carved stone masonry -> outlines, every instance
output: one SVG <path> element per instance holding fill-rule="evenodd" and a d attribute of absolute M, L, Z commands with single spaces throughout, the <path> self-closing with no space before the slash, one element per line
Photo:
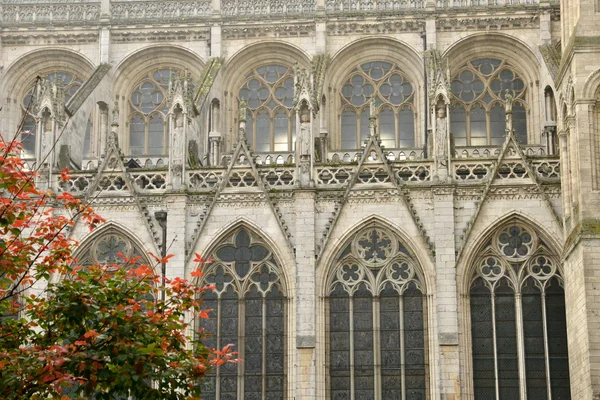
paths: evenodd
<path fill-rule="evenodd" d="M 66 117 L 64 101 L 64 83 L 58 75 L 53 81 L 45 79 L 38 83 L 36 90 L 37 94 L 33 109 L 33 114 L 37 114 L 38 126 L 37 130 L 40 134 L 38 140 L 36 157 L 39 163 L 48 168 L 48 173 L 55 163 L 55 149 L 60 147 L 54 145 L 57 140 L 57 130 L 64 125 Z"/>
<path fill-rule="evenodd" d="M 184 188 L 183 178 L 185 171 L 185 158 L 187 143 L 187 132 L 190 121 L 190 116 L 196 115 L 196 111 L 193 99 L 193 85 L 191 81 L 191 76 L 187 71 L 181 76 L 172 76 L 169 82 L 167 97 L 167 103 L 169 107 L 168 119 L 171 133 L 170 137 L 169 156 L 169 180 L 171 188 L 177 190 Z"/>
<path fill-rule="evenodd" d="M 312 97 L 314 90 L 312 74 L 300 65 L 296 64 L 294 72 L 294 81 L 295 81 L 293 106 L 296 112 L 297 124 L 299 128 L 296 141 L 296 157 L 298 169 L 298 184 L 302 187 L 306 187 L 313 186 L 312 177 L 312 172 L 314 160 L 313 118 L 316 114 L 315 107 L 313 106 Z"/>

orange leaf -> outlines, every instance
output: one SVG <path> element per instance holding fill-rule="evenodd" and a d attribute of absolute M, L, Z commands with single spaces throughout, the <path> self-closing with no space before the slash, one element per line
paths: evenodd
<path fill-rule="evenodd" d="M 194 277 L 202 277 L 203 275 L 203 273 L 199 267 L 191 272 L 191 276 Z"/>
<path fill-rule="evenodd" d="M 207 310 L 202 310 L 199 314 L 198 312 L 198 317 L 202 319 L 207 319 L 209 318 L 209 314 L 212 310 L 213 309 L 209 309 Z"/>

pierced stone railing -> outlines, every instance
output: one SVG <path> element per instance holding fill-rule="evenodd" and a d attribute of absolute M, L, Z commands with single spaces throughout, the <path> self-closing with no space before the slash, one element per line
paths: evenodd
<path fill-rule="evenodd" d="M 497 158 L 502 150 L 502 146 L 471 146 L 467 147 L 455 147 L 455 158 Z M 525 155 L 530 156 L 543 156 L 547 155 L 546 147 L 537 145 L 527 145 L 523 147 Z"/>
<path fill-rule="evenodd" d="M 456 159 L 453 161 L 454 179 L 458 181 L 473 181 L 489 179 L 497 160 L 490 158 L 486 160 L 466 160 Z M 556 157 L 552 158 L 548 157 L 536 157 L 529 160 L 532 170 L 542 181 L 555 183 L 560 182 L 560 160 Z M 504 161 L 498 169 L 497 175 L 498 179 L 504 180 L 517 179 L 523 179 L 528 177 L 526 169 L 522 161 L 518 159 L 510 159 Z"/>
<path fill-rule="evenodd" d="M 205 169 L 207 168 L 199 170 L 192 170 L 188 171 L 187 176 L 188 174 L 187 182 L 189 189 L 194 190 L 209 191 L 217 189 L 223 178 L 224 172 L 225 174 L 225 169 L 219 169 L 213 168 L 209 169 Z"/>
<path fill-rule="evenodd" d="M 327 12 L 331 13 L 340 12 L 380 12 L 407 9 L 417 9 L 424 8 L 425 4 L 425 0 L 326 0 L 326 6 Z"/>
<path fill-rule="evenodd" d="M 182 20 L 204 18 L 211 16 L 212 7 L 211 0 L 202 0 L 198 1 L 192 0 L 165 0 L 161 1 L 124 1 L 112 2 L 110 8 L 111 18 L 117 20 Z"/>
<path fill-rule="evenodd" d="M 424 158 L 424 153 L 423 149 L 413 148 L 406 149 L 384 149 L 383 152 L 387 159 L 391 161 L 420 160 Z M 328 153 L 328 160 L 332 163 L 345 163 L 358 162 L 362 156 L 363 150 L 332 151 Z"/>
<path fill-rule="evenodd" d="M 60 181 L 58 185 L 58 190 L 61 192 L 69 192 L 75 195 L 83 194 L 87 192 L 93 183 L 95 175 L 85 171 L 83 172 L 74 172 L 70 174 L 70 180 L 64 181 Z"/>
<path fill-rule="evenodd" d="M 44 1 L 25 1 L 11 2 L 3 1 L 2 12 L 2 24 L 5 26 L 11 25 L 32 24 L 38 25 L 53 24 L 83 24 L 99 20 L 100 12 L 100 1 L 78 1 L 60 2 L 49 0 Z"/>
<path fill-rule="evenodd" d="M 132 183 L 136 186 L 137 190 L 141 192 L 151 192 L 159 190 L 165 190 L 167 187 L 167 171 L 159 172 L 147 171 L 142 172 L 136 172 L 131 174 L 131 179 Z"/>
<path fill-rule="evenodd" d="M 264 183 L 267 188 L 275 189 L 279 189 L 294 188 L 296 181 L 295 177 L 296 167 L 265 167 L 259 169 L 259 174 Z"/>
<path fill-rule="evenodd" d="M 328 187 L 343 186 L 352 178 L 353 168 L 348 166 L 321 166 L 316 168 L 315 179 L 317 186 L 324 187 Z"/>
<path fill-rule="evenodd" d="M 264 16 L 269 15 L 312 14 L 315 12 L 316 0 L 221 0 L 221 13 L 225 16 L 235 16 L 239 17 L 260 15 Z"/>
<path fill-rule="evenodd" d="M 431 181 L 432 162 L 426 161 L 415 163 L 402 163 L 400 162 L 392 164 L 392 170 L 395 175 L 398 182 L 414 183 L 423 182 L 427 182 Z"/>

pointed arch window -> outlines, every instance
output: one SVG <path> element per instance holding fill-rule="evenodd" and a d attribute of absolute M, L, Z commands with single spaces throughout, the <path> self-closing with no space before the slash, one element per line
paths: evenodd
<path fill-rule="evenodd" d="M 280 267 L 273 253 L 261 238 L 244 228 L 240 228 L 219 245 L 213 255 L 215 261 L 205 272 L 206 283 L 214 285 L 214 291 L 203 296 L 206 308 L 214 310 L 210 318 L 198 320 L 200 327 L 205 329 L 209 337 L 202 340 L 206 346 L 213 348 L 221 348 L 228 344 L 233 344 L 244 362 L 237 364 L 225 364 L 212 371 L 203 393 L 203 398 L 208 400 L 215 399 L 225 400 L 242 399 L 284 399 L 286 391 L 286 326 L 287 304 L 286 293 Z"/>
<path fill-rule="evenodd" d="M 128 121 L 129 128 L 128 145 L 130 155 L 139 155 L 156 156 L 168 154 L 169 136 L 169 126 L 167 116 L 168 112 L 167 95 L 170 80 L 182 75 L 183 71 L 164 67 L 155 70 L 145 75 L 132 90 L 128 102 L 129 106 Z"/>
<path fill-rule="evenodd" d="M 362 399 L 385 400 L 428 399 L 428 365 L 426 304 L 423 287 L 423 282 L 417 262 L 398 238 L 387 230 L 375 227 L 370 227 L 359 232 L 352 238 L 338 257 L 328 281 L 328 335 L 329 399 Z"/>
<path fill-rule="evenodd" d="M 38 94 L 36 86 L 32 85 L 22 97 L 21 104 L 22 113 L 25 115 L 25 121 L 20 133 L 20 140 L 23 146 L 23 157 L 35 157 L 37 126 L 39 122 L 39 115 L 36 114 L 40 111 L 34 109 Z M 83 84 L 83 80 L 81 76 L 67 71 L 54 71 L 41 76 L 45 79 L 62 86 L 64 90 L 64 104 L 68 101 Z"/>
<path fill-rule="evenodd" d="M 450 115 L 451 121 L 451 132 L 454 138 L 456 146 L 474 146 L 501 145 L 504 141 L 506 125 L 504 107 L 505 94 L 507 89 L 514 97 L 513 112 L 513 124 L 516 138 L 523 144 L 527 144 L 527 106 L 525 81 L 511 64 L 504 60 L 486 58 L 473 60 L 463 65 L 455 75 L 451 83 L 452 102 Z"/>
<path fill-rule="evenodd" d="M 247 101 L 248 112 L 246 126 L 247 141 L 256 152 L 268 152 L 272 151 L 281 152 L 293 151 L 295 143 L 295 112 L 293 111 L 294 81 L 293 69 L 285 65 L 264 65 L 251 71 L 246 78 L 239 91 L 238 98 Z"/>
<path fill-rule="evenodd" d="M 409 148 L 415 146 L 414 117 L 415 112 L 414 101 L 414 87 L 398 65 L 382 61 L 374 61 L 357 65 L 344 81 L 340 91 L 341 101 L 341 149 L 359 149 L 367 136 L 369 128 L 369 99 L 374 96 L 377 108 L 377 125 L 383 145 L 388 148 Z"/>
<path fill-rule="evenodd" d="M 475 399 L 496 399 L 519 398 L 521 393 L 526 393 L 527 399 L 570 399 L 570 389 L 567 346 L 565 305 L 563 281 L 558 268 L 558 259 L 531 227 L 514 223 L 501 227 L 489 242 L 476 263 L 470 293 L 470 301 L 473 381 Z"/>

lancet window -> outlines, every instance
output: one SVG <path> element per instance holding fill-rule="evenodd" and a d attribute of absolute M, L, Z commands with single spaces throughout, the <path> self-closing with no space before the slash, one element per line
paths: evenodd
<path fill-rule="evenodd" d="M 133 89 L 129 97 L 129 112 L 128 117 L 129 127 L 128 146 L 130 155 L 141 155 L 156 156 L 168 154 L 169 134 L 167 94 L 170 80 L 182 74 L 183 71 L 166 68 L 159 68 L 145 75 Z"/>
<path fill-rule="evenodd" d="M 476 146 L 499 145 L 504 142 L 506 123 L 506 119 L 504 102 L 508 91 L 514 99 L 512 110 L 513 125 L 516 138 L 523 144 L 527 144 L 527 114 L 526 85 L 524 80 L 514 67 L 505 60 L 487 58 L 473 60 L 462 66 L 451 81 L 452 102 L 450 120 L 452 132 L 456 146 Z"/>
<path fill-rule="evenodd" d="M 284 399 L 286 389 L 286 358 L 285 353 L 286 335 L 286 291 L 281 277 L 280 266 L 271 250 L 258 236 L 241 227 L 216 249 L 213 255 L 215 261 L 205 272 L 206 283 L 214 286 L 214 291 L 203 295 L 204 307 L 214 311 L 209 319 L 199 319 L 199 324 L 209 336 L 202 341 L 210 348 L 221 348 L 229 344 L 235 344 L 234 351 L 238 351 L 244 362 L 236 364 L 226 364 L 216 368 L 206 381 L 203 398 L 208 400 L 215 399 L 225 400 L 242 399 Z"/>
<path fill-rule="evenodd" d="M 35 157 L 36 143 L 36 132 L 38 128 L 39 119 L 38 110 L 34 109 L 38 94 L 35 84 L 23 95 L 21 103 L 22 111 L 25 116 L 25 120 L 20 133 L 24 156 L 27 157 Z M 66 103 L 80 87 L 83 83 L 82 78 L 75 74 L 64 71 L 55 71 L 43 76 L 43 78 L 64 88 L 64 103 Z"/>
<path fill-rule="evenodd" d="M 423 283 L 418 264 L 412 255 L 395 235 L 385 229 L 371 227 L 358 232 L 349 242 L 338 258 L 328 281 L 329 347 L 328 353 L 329 379 L 329 398 L 333 400 L 355 400 L 362 399 L 385 400 L 428 399 L 428 365 L 426 304 Z"/>
<path fill-rule="evenodd" d="M 283 65 L 264 65 L 251 71 L 246 78 L 239 91 L 238 99 L 247 101 L 248 109 L 246 127 L 247 140 L 250 146 L 257 152 L 267 152 L 271 151 L 282 152 L 293 151 L 295 143 L 296 119 L 293 109 L 294 83 L 293 69 Z"/>
<path fill-rule="evenodd" d="M 398 65 L 381 61 L 374 61 L 361 64 L 354 68 L 345 81 L 340 91 L 341 99 L 341 149 L 358 149 L 366 139 L 369 130 L 370 100 L 374 95 L 375 99 L 378 131 L 383 145 L 388 148 L 410 148 L 415 146 L 414 87 Z"/>
<path fill-rule="evenodd" d="M 518 223 L 511 223 L 500 228 L 489 242 L 476 262 L 470 294 L 473 384 L 475 399 L 570 399 L 570 390 L 567 347 L 565 304 L 563 282 L 558 265 L 558 259 L 532 228 Z"/>

